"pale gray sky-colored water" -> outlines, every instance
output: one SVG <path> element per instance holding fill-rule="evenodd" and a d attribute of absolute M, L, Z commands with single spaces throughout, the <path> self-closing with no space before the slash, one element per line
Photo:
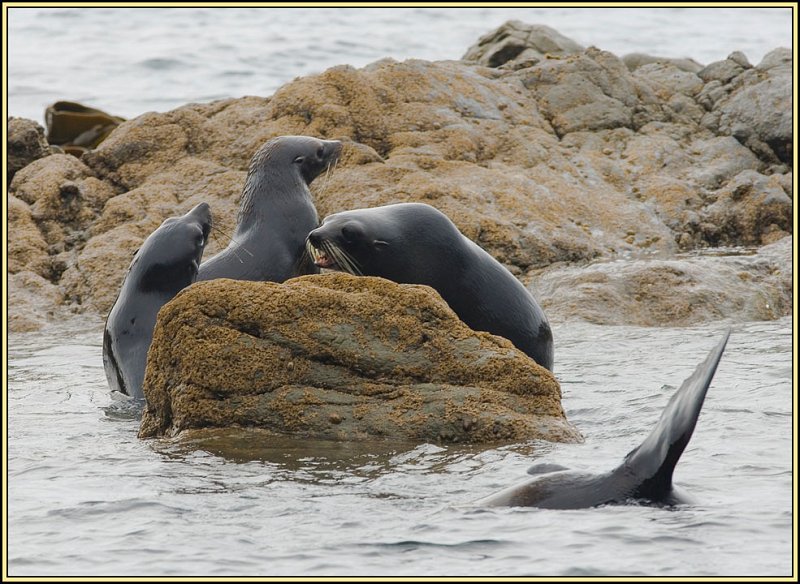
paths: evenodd
<path fill-rule="evenodd" d="M 9 60 L 8 67 L 9 115 L 41 120 L 45 106 L 60 99 L 76 100 L 128 118 L 150 110 L 165 111 L 191 102 L 246 95 L 269 95 L 290 80 L 340 64 L 361 66 L 382 58 L 458 59 L 482 35 L 509 19 L 548 25 L 586 46 L 593 45 L 621 56 L 630 52 L 644 52 L 662 56 L 694 58 L 703 64 L 722 59 L 735 50 L 742 50 L 755 65 L 767 52 L 779 46 L 792 46 L 791 8 L 170 8 L 92 8 L 13 8 L 9 10 Z"/>

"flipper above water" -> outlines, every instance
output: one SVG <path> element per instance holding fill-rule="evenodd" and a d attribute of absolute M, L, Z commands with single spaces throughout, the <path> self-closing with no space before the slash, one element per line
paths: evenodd
<path fill-rule="evenodd" d="M 641 481 L 632 497 L 638 499 L 661 501 L 670 495 L 672 488 L 672 477 L 674 469 L 692 435 L 709 386 L 715 373 L 730 334 L 729 329 L 718 344 L 671 398 L 653 430 L 641 444 L 627 455 L 624 462 L 611 474 L 633 475 Z"/>
<path fill-rule="evenodd" d="M 607 504 L 618 504 L 635 500 L 646 503 L 667 504 L 676 502 L 672 481 L 673 471 L 692 435 L 707 392 L 727 343 L 730 333 L 729 329 L 717 345 L 671 398 L 654 428 L 644 441 L 627 455 L 622 464 L 608 474 L 592 475 L 567 471 L 557 465 L 536 465 L 527 472 L 538 476 L 520 485 L 514 486 L 480 500 L 475 504 L 483 506 L 531 506 L 545 508 L 576 509 Z"/>

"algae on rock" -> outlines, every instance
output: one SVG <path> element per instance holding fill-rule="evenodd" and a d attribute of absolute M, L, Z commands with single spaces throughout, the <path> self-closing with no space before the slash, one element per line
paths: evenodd
<path fill-rule="evenodd" d="M 378 278 L 336 274 L 297 277 L 282 284 L 221 279 L 193 284 L 161 309 L 149 355 L 144 390 L 147 401 L 139 437 L 169 436 L 190 428 L 246 426 L 323 439 L 355 440 L 380 438 L 440 442 L 484 442 L 535 439 L 574 442 L 581 436 L 566 420 L 560 402 L 560 387 L 554 377 L 504 339 L 470 329 L 460 321 L 433 289 L 425 286 L 402 285 Z"/>

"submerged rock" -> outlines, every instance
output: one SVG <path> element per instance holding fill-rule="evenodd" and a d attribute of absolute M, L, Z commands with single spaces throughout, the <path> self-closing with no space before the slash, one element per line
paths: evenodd
<path fill-rule="evenodd" d="M 144 390 L 147 401 L 139 437 L 168 436 L 190 428 L 248 426 L 322 439 L 390 439 L 441 442 L 481 442 L 536 439 L 573 442 L 581 437 L 566 420 L 560 402 L 560 388 L 553 375 L 520 352 L 507 340 L 484 333 L 476 333 L 461 322 L 432 288 L 399 284 L 378 278 L 328 274 L 295 278 L 283 284 L 222 280 L 197 283 L 184 290 L 161 310 L 149 354 Z"/>

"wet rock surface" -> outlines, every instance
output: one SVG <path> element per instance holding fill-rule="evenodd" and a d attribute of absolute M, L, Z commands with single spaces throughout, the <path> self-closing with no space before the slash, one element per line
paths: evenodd
<path fill-rule="evenodd" d="M 559 41 L 561 49 L 551 48 L 511 23 L 498 36 L 528 44 L 514 59 L 530 48 L 542 54 L 490 68 L 472 61 L 379 61 L 360 69 L 344 65 L 293 81 L 269 97 L 247 97 L 185 106 L 167 113 L 148 113 L 121 124 L 98 148 L 77 159 L 57 154 L 43 157 L 16 171 L 9 188 L 9 274 L 34 273 L 58 293 L 42 293 L 38 301 L 51 307 L 37 312 L 43 320 L 63 304 L 72 310 L 106 314 L 118 292 L 132 253 L 166 217 L 181 214 L 203 200 L 211 205 L 216 227 L 206 260 L 228 244 L 223 232 L 231 234 L 249 159 L 262 143 L 277 135 L 303 134 L 346 141 L 338 169 L 314 182 L 311 190 L 321 217 L 337 211 L 408 201 L 429 202 L 450 216 L 465 235 L 476 241 L 524 281 L 535 280 L 541 270 L 568 266 L 577 271 L 601 261 L 622 269 L 620 260 L 656 258 L 712 267 L 719 258 L 702 258 L 703 250 L 723 246 L 761 247 L 792 235 L 791 102 L 791 51 L 778 48 L 753 67 L 740 52 L 699 69 L 661 60 L 632 66 L 609 52 Z M 650 314 L 670 314 L 670 295 L 641 297 L 654 305 Z M 723 287 L 752 296 L 765 275 L 754 271 L 752 288 L 737 288 L 733 280 Z M 27 288 L 12 288 L 10 305 L 23 305 Z M 660 324 L 660 318 L 635 317 L 638 324 Z M 612 321 L 624 323 L 627 312 L 619 311 Z M 780 266 L 781 273 L 791 273 L 791 263 Z M 540 27 L 545 39 L 557 38 Z M 37 326 L 34 315 L 25 327 Z"/>
<path fill-rule="evenodd" d="M 261 428 L 313 438 L 358 440 L 381 438 L 418 441 L 482 443 L 496 441 L 538 439 L 573 442 L 581 436 L 566 420 L 560 404 L 560 388 L 554 377 L 504 339 L 468 329 L 432 288 L 397 284 L 382 279 L 339 274 L 297 277 L 284 284 L 222 280 L 194 283 L 161 309 L 149 355 L 144 387 L 147 406 L 142 419 L 140 437 L 169 436 L 188 429 L 240 426 Z"/>

